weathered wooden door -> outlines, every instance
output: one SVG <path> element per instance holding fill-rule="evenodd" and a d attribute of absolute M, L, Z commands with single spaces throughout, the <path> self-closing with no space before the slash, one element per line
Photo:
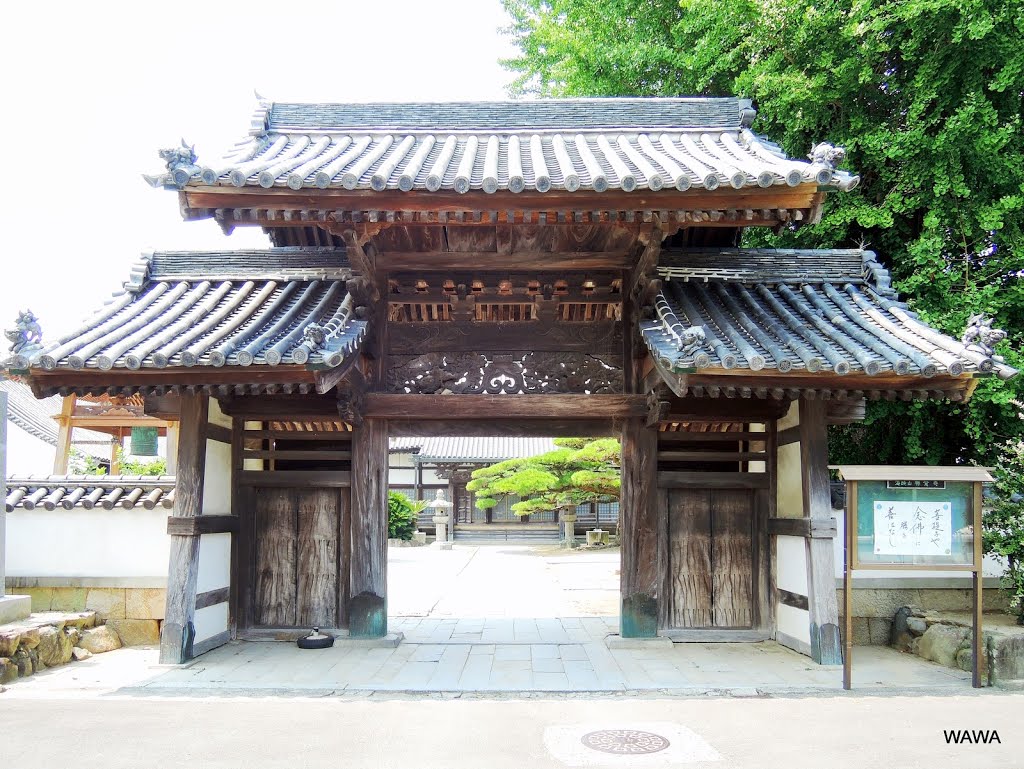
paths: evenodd
<path fill-rule="evenodd" d="M 339 574 L 343 566 L 340 545 L 346 493 L 338 488 L 262 488 L 256 490 L 255 499 L 254 565 L 253 616 L 255 625 L 270 627 L 339 627 L 339 591 L 343 586 Z"/>
<path fill-rule="evenodd" d="M 763 493 L 756 489 L 733 488 L 717 489 L 676 488 L 668 490 L 670 600 L 669 627 L 683 629 L 725 629 L 748 630 L 757 628 L 760 624 L 758 591 L 766 589 L 758 575 L 759 522 L 759 506 Z"/>

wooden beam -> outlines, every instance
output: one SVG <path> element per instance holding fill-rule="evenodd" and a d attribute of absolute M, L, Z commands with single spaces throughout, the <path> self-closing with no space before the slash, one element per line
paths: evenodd
<path fill-rule="evenodd" d="M 314 420 L 338 420 L 337 399 L 328 394 L 322 395 L 284 395 L 228 397 L 218 399 L 223 412 L 231 416 L 256 421 L 285 420 L 289 421 Z"/>
<path fill-rule="evenodd" d="M 352 473 L 348 471 L 279 470 L 270 471 L 252 470 L 241 470 L 239 474 L 239 485 L 243 487 L 308 487 L 312 486 L 334 488 L 345 488 L 351 485 Z"/>
<path fill-rule="evenodd" d="M 162 626 L 159 659 L 162 664 L 179 664 L 193 657 L 195 601 L 199 561 L 199 535 L 171 535 L 165 615 Z M 206 452 L 206 434 L 208 426 L 208 397 L 203 395 L 182 395 L 180 399 L 180 424 L 175 495 L 173 517 L 193 518 L 202 514 Z"/>
<path fill-rule="evenodd" d="M 352 481 L 351 501 L 352 505 L 351 534 L 349 622 L 350 637 L 358 638 L 375 638 L 387 635 L 387 546 L 388 524 L 388 425 L 382 419 L 366 419 L 353 435 Z"/>
<path fill-rule="evenodd" d="M 622 418 L 646 416 L 647 410 L 646 397 L 639 395 L 575 394 L 536 395 L 424 395 L 369 393 L 366 397 L 366 418 L 437 420 L 448 420 L 453 418 L 498 420 L 507 419 L 581 419 Z"/>
<path fill-rule="evenodd" d="M 474 322 L 469 324 L 447 323 L 392 323 L 389 327 L 389 349 L 392 354 L 423 354 L 431 352 L 450 352 L 454 350 L 484 350 L 492 352 L 532 351 L 539 352 L 588 352 L 594 354 L 611 354 L 620 352 L 624 328 L 622 322 L 610 320 L 578 323 L 531 321 L 518 323 Z"/>
<path fill-rule="evenodd" d="M 746 400 L 707 398 L 674 399 L 667 414 L 662 421 L 671 423 L 692 422 L 740 422 L 763 421 L 780 418 L 788 411 L 789 401 L 781 401 L 752 399 Z"/>
<path fill-rule="evenodd" d="M 817 663 L 835 665 L 842 663 L 842 652 L 835 584 L 833 544 L 830 538 L 810 537 L 805 540 L 807 555 L 809 616 L 812 657 Z M 832 521 L 828 466 L 826 404 L 822 401 L 803 400 L 799 401 L 800 459 L 804 516 L 813 520 Z"/>
<path fill-rule="evenodd" d="M 660 540 L 668 533 L 659 528 L 659 513 L 657 501 L 657 431 L 645 426 L 642 418 L 626 420 L 622 432 L 622 457 L 619 530 L 621 547 L 620 593 L 621 597 L 620 634 L 622 638 L 651 638 L 657 635 L 662 602 L 666 598 L 661 595 L 662 573 L 668 566 L 659 555 L 664 543 Z"/>
<path fill-rule="evenodd" d="M 215 605 L 229 600 L 230 593 L 230 589 L 225 587 L 200 593 L 196 597 L 196 610 Z"/>
<path fill-rule="evenodd" d="M 806 518 L 768 518 L 768 530 L 770 534 L 808 538 L 817 538 L 832 539 L 837 536 L 837 526 L 834 519 Z"/>
<path fill-rule="evenodd" d="M 70 453 L 72 444 L 72 434 L 73 430 L 72 417 L 75 408 L 76 396 L 70 395 L 63 398 L 61 413 L 58 418 L 58 435 L 53 470 L 53 474 L 62 475 L 67 473 Z"/>
<path fill-rule="evenodd" d="M 234 515 L 203 515 L 192 517 L 185 517 L 170 515 L 167 521 L 167 534 L 174 536 L 199 536 L 203 534 L 234 532 L 238 530 L 238 518 Z"/>
<path fill-rule="evenodd" d="M 662 470 L 657 473 L 657 485 L 661 488 L 692 488 L 715 489 L 768 489 L 770 484 L 769 473 L 720 472 L 700 471 L 668 471 Z"/>
<path fill-rule="evenodd" d="M 613 252 L 590 251 L 584 252 L 518 251 L 508 255 L 491 252 L 380 252 L 377 256 L 378 265 L 391 271 L 408 270 L 468 270 L 476 272 L 483 270 L 506 270 L 513 264 L 516 270 L 537 270 L 562 272 L 568 269 L 584 270 L 623 269 L 632 266 L 633 258 L 630 253 L 621 251 Z"/>
<path fill-rule="evenodd" d="M 621 430 L 620 419 L 543 419 L 479 420 L 454 418 L 446 420 L 401 419 L 389 420 L 390 435 L 394 436 L 417 437 L 442 437 L 454 435 L 470 437 L 548 437 L 552 436 L 567 437 L 619 437 Z"/>
<path fill-rule="evenodd" d="M 217 442 L 230 444 L 232 441 L 232 434 L 231 429 L 223 426 L 211 423 L 207 428 L 207 439 Z"/>

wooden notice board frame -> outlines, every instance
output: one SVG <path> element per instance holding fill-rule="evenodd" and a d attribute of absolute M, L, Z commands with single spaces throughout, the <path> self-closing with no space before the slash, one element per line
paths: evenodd
<path fill-rule="evenodd" d="M 970 572 L 973 578 L 972 612 L 973 616 L 972 651 L 973 663 L 972 684 L 976 689 L 982 686 L 980 665 L 982 626 L 982 484 L 993 480 L 988 468 L 978 467 L 949 467 L 842 465 L 832 466 L 846 483 L 844 554 L 844 631 L 843 688 L 852 689 L 852 573 L 857 570 L 914 570 Z M 913 555 L 916 563 L 888 561 L 883 558 L 867 561 L 861 558 L 859 542 L 859 484 L 867 482 L 872 494 L 886 493 L 890 496 L 897 496 L 902 492 L 924 502 L 960 495 L 960 518 L 970 520 L 972 541 L 968 559 L 963 556 L 969 551 L 934 557 Z M 879 492 L 876 482 L 885 482 L 889 492 Z M 875 534 L 872 521 L 872 539 Z M 896 555 L 894 559 L 908 556 Z"/>

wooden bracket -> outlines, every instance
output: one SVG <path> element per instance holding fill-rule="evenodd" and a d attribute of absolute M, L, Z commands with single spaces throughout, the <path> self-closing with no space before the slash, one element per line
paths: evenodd
<path fill-rule="evenodd" d="M 646 419 L 646 427 L 654 427 L 664 420 L 668 416 L 670 405 L 669 401 L 663 400 L 659 390 L 655 389 L 648 392 L 647 397 L 648 411 Z"/>

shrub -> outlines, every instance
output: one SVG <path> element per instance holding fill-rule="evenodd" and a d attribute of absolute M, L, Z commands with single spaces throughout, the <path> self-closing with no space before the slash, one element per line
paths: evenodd
<path fill-rule="evenodd" d="M 411 540 L 417 528 L 417 507 L 423 507 L 413 502 L 399 492 L 389 491 L 388 496 L 389 505 L 388 528 L 388 537 L 392 539 Z"/>
<path fill-rule="evenodd" d="M 1017 612 L 1019 624 L 1024 624 L 1024 444 L 1012 441 L 1005 448 L 994 469 L 994 474 L 997 480 L 995 498 L 983 512 L 983 532 L 984 552 L 1007 558 L 1007 569 L 1002 578 L 1002 587 L 1007 592 L 1011 607 Z"/>

